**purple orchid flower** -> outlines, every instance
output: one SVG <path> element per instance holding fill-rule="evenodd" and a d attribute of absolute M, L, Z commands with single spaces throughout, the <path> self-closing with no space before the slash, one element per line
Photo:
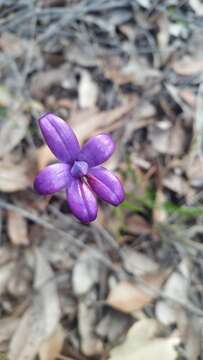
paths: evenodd
<path fill-rule="evenodd" d="M 46 167 L 41 171 L 37 175 L 34 182 L 34 187 L 37 192 L 45 195 L 54 193 L 65 188 L 67 193 L 67 201 L 72 212 L 81 222 L 88 223 L 96 219 L 98 207 L 95 194 L 105 201 L 115 206 L 119 205 L 124 199 L 124 190 L 120 181 L 115 175 L 105 168 L 99 165 L 106 161 L 111 156 L 115 149 L 115 145 L 111 137 L 107 134 L 99 134 L 89 139 L 81 148 L 73 131 L 67 123 L 57 116 L 51 113 L 47 113 L 39 119 L 39 125 L 45 141 L 53 153 L 58 158 L 59 163 L 53 164 Z"/>

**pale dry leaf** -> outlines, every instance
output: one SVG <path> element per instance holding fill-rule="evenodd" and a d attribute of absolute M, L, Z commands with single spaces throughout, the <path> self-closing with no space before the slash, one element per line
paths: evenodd
<path fill-rule="evenodd" d="M 110 67 L 107 65 L 104 70 L 105 72 L 106 77 L 112 80 L 118 85 L 123 85 L 132 82 L 132 78 L 131 74 L 123 74 L 121 70 L 114 67 Z"/>
<path fill-rule="evenodd" d="M 202 157 L 198 156 L 197 153 L 197 147 L 193 146 L 188 156 L 185 157 L 184 161 L 184 165 L 189 182 L 194 188 L 202 188 L 203 182 L 203 164 Z"/>
<path fill-rule="evenodd" d="M 63 344 L 65 337 L 65 333 L 62 327 L 59 325 L 55 331 L 53 335 L 44 342 L 42 344 L 40 347 L 39 352 L 39 356 L 40 360 L 56 360 L 62 349 Z"/>
<path fill-rule="evenodd" d="M 7 286 L 8 282 L 12 275 L 14 271 L 16 265 L 14 261 L 11 261 L 7 263 L 0 267 L 0 294 L 2 294 L 5 290 Z"/>
<path fill-rule="evenodd" d="M 169 29 L 170 36 L 173 36 L 179 38 L 187 39 L 190 33 L 189 30 L 189 28 L 187 27 L 181 22 L 178 23 L 170 22 Z"/>
<path fill-rule="evenodd" d="M 117 346 L 111 350 L 111 353 L 110 360 L 122 360 L 126 358 L 126 355 L 135 355 L 138 349 L 141 348 L 149 341 L 155 337 L 155 336 L 158 332 L 160 328 L 158 322 L 154 319 L 147 319 L 147 318 L 138 321 L 134 323 L 128 332 L 125 340 L 122 344 Z"/>
<path fill-rule="evenodd" d="M 52 162 L 56 161 L 56 158 L 47 145 L 45 145 L 47 144 L 43 145 L 37 149 L 37 162 L 38 170 L 42 170 L 45 167 Z"/>
<path fill-rule="evenodd" d="M 12 260 L 15 260 L 17 256 L 17 252 L 16 249 L 12 248 L 11 250 L 11 247 L 7 245 L 8 246 L 1 246 L 0 249 L 0 268 L 1 266 L 6 264 Z"/>
<path fill-rule="evenodd" d="M 78 305 L 78 330 L 81 340 L 81 352 L 87 356 L 95 356 L 101 354 L 103 350 L 103 344 L 100 338 L 96 335 L 94 331 L 97 318 L 97 312 L 94 306 L 92 306 L 92 302 L 94 304 L 96 300 L 96 293 L 93 291 L 84 296 L 80 301 Z"/>
<path fill-rule="evenodd" d="M 169 32 L 169 19 L 167 13 L 163 12 L 161 12 L 159 17 L 158 19 L 159 31 L 157 37 L 158 43 L 160 48 L 165 50 L 168 44 L 170 35 Z M 161 54 L 162 56 L 162 52 L 160 52 Z"/>
<path fill-rule="evenodd" d="M 143 217 L 136 214 L 132 214 L 134 215 L 129 216 L 127 220 L 127 231 L 135 234 L 142 235 L 148 235 L 152 233 L 152 227 Z"/>
<path fill-rule="evenodd" d="M 184 334 L 183 341 L 187 339 L 185 346 L 186 353 L 187 355 L 187 359 L 192 360 L 198 360 L 200 355 L 201 355 L 202 335 L 201 320 L 197 317 L 193 316 L 188 316 L 187 321 L 188 319 L 187 324 L 186 333 Z"/>
<path fill-rule="evenodd" d="M 5 85 L 0 85 L 0 106 L 8 108 L 13 102 L 13 97 L 10 92 L 8 88 L 9 87 L 3 86 Z"/>
<path fill-rule="evenodd" d="M 135 99 L 132 101 L 124 104 L 114 109 L 101 112 L 99 112 L 96 110 L 86 110 L 74 112 L 73 110 L 71 117 L 70 122 L 79 139 L 81 143 L 91 136 L 98 132 L 104 131 L 106 127 L 121 119 L 131 111 L 136 105 Z"/>
<path fill-rule="evenodd" d="M 132 324 L 132 317 L 122 313 L 114 310 L 110 308 L 108 308 L 106 314 L 102 317 L 100 322 L 97 325 L 95 330 L 97 335 L 106 342 L 106 341 L 112 344 L 113 343 L 117 342 L 126 332 Z"/>
<path fill-rule="evenodd" d="M 165 301 L 161 300 L 157 302 L 155 309 L 156 315 L 159 321 L 165 325 L 168 325 L 178 321 L 178 313 L 180 313 L 180 307 L 179 300 L 183 304 L 188 304 L 188 293 L 189 281 L 190 267 L 190 263 L 187 259 L 183 259 L 176 271 L 171 274 L 165 284 L 162 290 L 162 295 L 167 297 Z"/>
<path fill-rule="evenodd" d="M 137 0 L 138 4 L 139 4 L 146 9 L 149 9 L 152 4 L 151 5 L 151 0 Z"/>
<path fill-rule="evenodd" d="M 22 38 L 13 33 L 4 31 L 6 32 L 4 32 L 1 33 L 0 42 L 0 47 L 3 52 L 10 55 L 11 56 L 15 57 L 19 57 L 23 55 L 24 49 L 23 42 Z"/>
<path fill-rule="evenodd" d="M 189 259 L 183 259 L 178 268 L 175 272 L 171 274 L 171 275 L 166 282 L 166 283 L 163 289 L 163 294 L 171 298 L 172 299 L 177 300 L 181 299 L 181 302 L 186 303 L 187 303 L 187 296 L 189 284 L 190 268 L 190 264 L 188 260 Z"/>
<path fill-rule="evenodd" d="M 125 356 L 125 360 L 164 360 L 176 360 L 178 354 L 176 348 L 179 345 L 180 341 L 178 337 L 173 337 L 169 338 L 165 338 L 167 339 L 159 338 L 155 339 L 149 342 L 144 346 L 137 351 L 137 353 L 128 356 L 128 355 Z"/>
<path fill-rule="evenodd" d="M 137 85 L 144 85 L 148 80 L 148 83 L 152 79 L 160 79 L 162 75 L 161 76 L 161 72 L 157 69 L 150 67 L 148 63 L 147 63 L 145 59 L 137 57 L 132 57 L 127 64 L 123 69 L 123 74 L 126 75 L 131 76 L 131 82 L 133 82 Z"/>
<path fill-rule="evenodd" d="M 165 194 L 164 193 L 161 189 L 158 189 L 156 193 L 155 204 L 154 208 L 153 209 L 153 222 L 156 223 L 164 223 L 167 219 L 167 214 L 163 206 L 167 199 Z"/>
<path fill-rule="evenodd" d="M 4 317 L 0 319 L 0 344 L 11 339 L 12 336 L 18 325 L 19 321 L 17 318 L 11 317 Z"/>
<path fill-rule="evenodd" d="M 28 176 L 28 163 L 26 160 L 19 163 L 17 163 L 13 160 L 4 158 L 3 160 L 0 160 L 0 191 L 5 192 L 13 192 L 17 191 L 22 190 L 29 186 L 31 182 Z"/>
<path fill-rule="evenodd" d="M 167 120 L 159 122 L 155 125 L 151 126 L 149 129 L 149 139 L 151 142 L 155 150 L 161 153 L 166 154 L 175 155 L 179 156 L 183 154 L 185 150 L 186 140 L 186 134 L 181 124 L 178 121 L 173 127 L 172 124 Z"/>
<path fill-rule="evenodd" d="M 126 339 L 124 343 L 116 347 L 111 351 L 110 360 L 150 360 L 176 360 L 177 352 L 175 348 L 180 343 L 180 339 L 176 336 L 167 338 L 154 338 L 160 329 L 158 325 L 155 320 L 149 319 L 145 319 L 135 323 L 128 333 Z"/>
<path fill-rule="evenodd" d="M 47 90 L 53 86 L 57 85 L 61 85 L 64 80 L 64 79 L 68 80 L 69 74 L 69 68 L 66 63 L 65 66 L 63 65 L 60 67 L 53 69 L 52 69 L 45 71 L 38 72 L 33 76 L 32 76 L 30 88 L 31 88 L 31 92 L 34 97 L 38 99 L 42 99 Z"/>
<path fill-rule="evenodd" d="M 131 248 L 126 247 L 121 250 L 121 253 L 124 266 L 126 270 L 133 274 L 137 276 L 146 274 L 147 273 L 151 273 L 157 271 L 158 271 L 159 267 L 160 266 L 149 257 L 145 254 L 136 251 L 131 249 Z"/>
<path fill-rule="evenodd" d="M 187 89 L 179 89 L 178 93 L 179 93 L 180 98 L 188 105 L 189 105 L 193 110 L 196 104 L 196 97 L 193 90 L 191 89 L 185 88 Z"/>
<path fill-rule="evenodd" d="M 83 70 L 81 73 L 81 77 L 78 90 L 78 94 L 79 100 L 78 98 L 79 104 L 79 106 L 83 109 L 88 108 L 92 108 L 96 106 L 96 104 L 98 96 L 98 87 L 96 83 L 93 80 L 91 76 L 88 71 Z"/>
<path fill-rule="evenodd" d="M 197 154 L 201 156 L 203 155 L 203 84 L 200 84 L 198 91 L 196 106 L 196 111 L 194 127 L 194 139 L 196 143 L 197 149 Z"/>
<path fill-rule="evenodd" d="M 94 252 L 90 249 L 81 254 L 78 259 L 73 269 L 72 279 L 73 289 L 74 293 L 79 296 L 84 294 L 88 292 L 93 286 L 94 285 L 99 282 L 100 275 L 101 269 L 102 264 L 99 261 L 94 255 Z"/>
<path fill-rule="evenodd" d="M 53 335 L 59 323 L 61 313 L 60 310 L 60 305 L 57 291 L 57 287 L 53 276 L 54 276 L 53 272 L 50 266 L 37 248 L 35 254 L 36 261 L 35 280 L 35 285 L 36 293 L 33 297 L 32 305 L 28 309 L 23 316 L 15 333 L 10 343 L 9 356 L 10 360 L 33 360 L 38 353 L 43 342 Z"/>
<path fill-rule="evenodd" d="M 174 309 L 174 307 L 171 303 L 170 305 L 165 301 L 160 300 L 156 305 L 155 310 L 156 317 L 162 324 L 167 326 L 168 325 L 175 324 L 177 321 L 177 309 Z"/>
<path fill-rule="evenodd" d="M 11 210 L 9 210 L 7 214 L 7 220 L 8 234 L 11 241 L 14 245 L 28 245 L 29 243 L 28 233 L 27 222 L 25 218 L 20 214 L 15 211 Z"/>
<path fill-rule="evenodd" d="M 189 0 L 189 3 L 191 7 L 195 12 L 198 16 L 203 16 L 203 5 L 201 1 L 202 0 Z"/>
<path fill-rule="evenodd" d="M 107 304 L 118 310 L 128 313 L 130 313 L 141 309 L 148 304 L 149 304 L 159 295 L 159 291 L 163 283 L 169 275 L 168 271 L 160 271 L 151 275 L 147 274 L 142 277 L 142 284 L 133 284 L 125 281 L 121 282 L 112 289 L 109 294 L 107 298 Z"/>
<path fill-rule="evenodd" d="M 25 137 L 28 125 L 28 119 L 25 115 L 18 111 L 12 111 L 5 117 L 3 122 L 1 123 L 0 130 L 0 157 L 4 156 L 16 147 L 21 141 L 24 137 Z"/>
<path fill-rule="evenodd" d="M 188 187 L 187 180 L 186 182 L 182 176 L 179 176 L 173 173 L 170 174 L 168 174 L 163 180 L 163 184 L 166 188 L 171 190 L 175 192 L 181 196 L 185 195 L 187 193 Z"/>
<path fill-rule="evenodd" d="M 171 68 L 179 75 L 186 76 L 191 76 L 203 72 L 203 60 L 197 59 L 190 57 L 186 56 L 177 61 L 175 61 L 171 64 Z"/>

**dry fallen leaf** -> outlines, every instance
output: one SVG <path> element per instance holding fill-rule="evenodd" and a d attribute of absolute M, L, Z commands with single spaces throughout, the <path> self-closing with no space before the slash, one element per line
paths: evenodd
<path fill-rule="evenodd" d="M 31 92 L 34 97 L 38 99 L 43 99 L 44 95 L 50 87 L 57 85 L 60 85 L 64 80 L 68 81 L 69 71 L 69 66 L 68 68 L 66 63 L 65 66 L 63 64 L 62 66 L 57 68 L 39 72 L 34 75 L 31 80 Z"/>
<path fill-rule="evenodd" d="M 166 196 L 162 189 L 158 189 L 156 193 L 155 204 L 154 208 L 153 209 L 153 222 L 154 224 L 159 223 L 164 223 L 167 219 L 167 214 L 163 206 L 163 205 L 166 201 Z"/>
<path fill-rule="evenodd" d="M 52 336 L 56 330 L 59 323 L 61 313 L 56 284 L 53 277 L 53 272 L 50 267 L 50 266 L 38 249 L 35 252 L 36 265 L 35 276 L 35 285 L 36 293 L 32 299 L 32 304 L 25 313 L 20 321 L 19 325 L 10 343 L 9 358 L 12 360 L 33 360 L 38 353 L 43 342 Z"/>
<path fill-rule="evenodd" d="M 171 174 L 167 174 L 167 175 L 163 180 L 163 185 L 167 188 L 173 191 L 182 196 L 186 194 L 188 190 L 188 185 L 186 180 L 181 176 L 177 175 L 173 173 L 169 173 Z"/>
<path fill-rule="evenodd" d="M 197 153 L 200 156 L 202 156 L 203 142 L 203 85 L 202 83 L 199 87 L 198 92 L 196 103 L 196 110 L 194 126 L 194 139 L 193 148 L 194 146 L 194 142 L 196 147 Z"/>
<path fill-rule="evenodd" d="M 184 304 L 188 304 L 188 290 L 189 282 L 190 264 L 188 260 L 184 259 L 180 264 L 177 270 L 172 273 L 167 280 L 162 290 L 163 295 L 169 299 L 158 301 L 155 308 L 156 315 L 159 321 L 165 325 L 169 325 L 178 321 L 178 314 L 180 311 L 181 305 L 180 307 L 179 301 Z M 178 303 L 175 302 L 178 301 Z"/>
<path fill-rule="evenodd" d="M 194 58 L 185 56 L 186 57 L 181 58 L 181 60 L 175 61 L 171 66 L 174 71 L 179 75 L 186 76 L 191 76 L 203 72 L 203 60 L 195 59 Z"/>
<path fill-rule="evenodd" d="M 124 247 L 121 251 L 122 258 L 125 269 L 136 276 L 140 276 L 149 273 L 153 273 L 159 270 L 159 265 L 149 257 L 145 254 L 135 251 L 128 247 Z"/>
<path fill-rule="evenodd" d="M 24 51 L 23 41 L 20 37 L 13 33 L 4 31 L 6 32 L 4 32 L 1 33 L 0 42 L 0 46 L 1 50 L 7 54 L 11 55 L 9 56 L 17 57 L 22 56 L 22 55 Z"/>
<path fill-rule="evenodd" d="M 99 261 L 94 255 L 94 251 L 90 249 L 81 254 L 78 259 L 73 269 L 72 280 L 74 293 L 79 296 L 83 295 L 89 291 L 93 286 L 94 285 L 99 282 L 101 269 L 102 264 Z"/>
<path fill-rule="evenodd" d="M 53 335 L 48 339 L 44 342 L 42 344 L 39 351 L 39 356 L 40 360 L 55 360 L 61 352 L 63 344 L 65 337 L 65 333 L 61 326 L 58 326 Z"/>
<path fill-rule="evenodd" d="M 202 0 L 189 0 L 189 3 L 192 8 L 198 16 L 203 16 L 203 5 L 201 1 Z"/>
<path fill-rule="evenodd" d="M 27 245 L 29 244 L 28 231 L 26 219 L 20 214 L 15 211 L 9 210 L 7 214 L 7 220 L 8 234 L 11 241 L 14 245 Z"/>
<path fill-rule="evenodd" d="M 150 341 L 137 351 L 137 353 L 129 355 L 126 354 L 125 359 L 126 360 L 164 360 L 176 360 L 177 358 L 177 354 L 176 347 L 179 343 L 179 338 L 177 337 L 172 337 L 167 339 L 159 338 Z"/>
<path fill-rule="evenodd" d="M 0 320 L 0 344 L 11 339 L 12 336 L 18 325 L 19 320 L 13 317 L 2 317 Z"/>
<path fill-rule="evenodd" d="M 151 319 L 144 319 L 135 323 L 130 329 L 127 335 L 126 339 L 124 343 L 112 349 L 110 356 L 110 360 L 150 360 L 176 360 L 177 354 L 175 348 L 179 343 L 180 341 L 178 337 L 160 338 L 159 337 L 155 338 L 160 329 L 158 324 L 155 320 Z"/>
<path fill-rule="evenodd" d="M 79 85 L 78 94 L 79 99 L 78 99 L 80 107 L 83 109 L 88 108 L 92 108 L 96 106 L 96 103 L 98 95 L 98 89 L 97 85 L 93 80 L 89 72 L 84 70 L 84 71 L 81 72 L 81 77 Z"/>
<path fill-rule="evenodd" d="M 79 301 L 78 306 L 78 331 L 80 336 L 81 342 L 81 350 L 83 354 L 89 357 L 93 356 L 97 356 L 102 353 L 103 349 L 103 343 L 99 337 L 95 333 L 95 326 L 97 319 L 97 312 L 94 306 L 90 306 L 95 303 L 96 299 L 94 292 L 89 293 Z"/>
<path fill-rule="evenodd" d="M 20 112 L 16 111 L 14 112 L 10 112 L 8 116 L 6 116 L 0 128 L 0 157 L 4 156 L 12 150 L 19 144 L 21 140 L 25 137 L 28 125 L 28 118 Z"/>
<path fill-rule="evenodd" d="M 152 145 L 156 151 L 161 152 L 159 153 L 174 155 L 178 156 L 183 154 L 185 150 L 186 140 L 186 134 L 182 126 L 178 121 L 175 126 L 171 126 L 173 125 L 167 120 L 165 120 L 151 126 L 149 130 L 149 139 L 152 143 Z"/>
<path fill-rule="evenodd" d="M 8 282 L 12 275 L 14 271 L 15 267 L 15 262 L 13 261 L 11 261 L 7 263 L 0 267 L 0 294 L 2 294 L 5 290 L 7 286 Z"/>
<path fill-rule="evenodd" d="M 10 157 L 2 160 L 0 160 L 0 191 L 5 192 L 13 192 L 25 189 L 27 187 L 30 185 L 30 180 L 28 176 L 28 162 L 26 161 L 22 161 L 19 163 L 15 163 L 14 158 L 13 161 Z"/>
<path fill-rule="evenodd" d="M 143 280 L 142 284 L 133 284 L 125 281 L 121 282 L 112 289 L 109 294 L 107 300 L 107 304 L 112 306 L 114 308 L 127 313 L 133 312 L 142 309 L 146 305 L 150 303 L 159 295 L 159 291 L 163 283 L 166 279 L 169 273 L 168 271 L 160 271 L 153 274 L 148 274 L 143 276 L 142 279 Z"/>
<path fill-rule="evenodd" d="M 136 103 L 135 99 L 132 101 L 124 104 L 114 109 L 101 112 L 94 110 L 73 111 L 71 116 L 70 121 L 72 127 L 76 133 L 81 144 L 88 138 L 93 135 L 97 132 L 104 131 L 106 127 L 121 119 L 131 111 L 135 107 Z"/>
<path fill-rule="evenodd" d="M 143 217 L 136 214 L 134 214 L 127 217 L 127 231 L 135 234 L 142 235 L 148 235 L 152 233 L 152 227 Z"/>
<path fill-rule="evenodd" d="M 37 160 L 38 170 L 42 170 L 45 167 L 50 163 L 57 160 L 56 159 L 56 158 L 47 145 L 43 145 L 37 149 Z"/>

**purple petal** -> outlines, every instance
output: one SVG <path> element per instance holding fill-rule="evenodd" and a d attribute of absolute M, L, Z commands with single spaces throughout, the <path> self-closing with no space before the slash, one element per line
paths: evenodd
<path fill-rule="evenodd" d="M 46 167 L 41 171 L 39 172 L 34 181 L 34 188 L 38 193 L 43 194 L 51 194 L 56 192 L 67 186 L 70 181 L 71 177 L 70 172 L 70 167 L 68 164 L 58 163 Z"/>
<path fill-rule="evenodd" d="M 118 178 L 111 172 L 103 167 L 98 166 L 100 167 L 91 168 L 88 173 L 88 182 L 95 193 L 103 200 L 111 204 L 116 206 L 120 204 L 124 199 L 125 198 L 124 189 L 122 184 Z"/>
<path fill-rule="evenodd" d="M 67 190 L 67 197 L 69 206 L 73 214 L 81 221 L 85 223 L 88 223 L 96 219 L 98 206 L 97 208 L 97 202 L 94 194 L 86 183 L 79 179 L 74 179 L 71 184 L 69 188 Z"/>
<path fill-rule="evenodd" d="M 77 139 L 72 129 L 67 123 L 57 116 L 51 113 L 47 113 L 40 118 L 39 121 L 40 128 L 44 138 L 47 144 L 56 157 L 62 162 L 71 163 L 75 160 L 80 150 L 80 147 Z"/>
<path fill-rule="evenodd" d="M 111 156 L 115 149 L 115 144 L 112 139 L 110 135 L 106 134 L 100 134 L 91 138 L 86 142 L 82 148 L 80 153 L 78 159 L 87 162 L 89 166 L 93 167 L 98 165 L 102 163 L 107 160 Z"/>

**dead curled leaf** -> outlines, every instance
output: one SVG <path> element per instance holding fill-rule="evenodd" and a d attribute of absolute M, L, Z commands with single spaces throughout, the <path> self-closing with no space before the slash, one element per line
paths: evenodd
<path fill-rule="evenodd" d="M 0 343 L 2 343 L 9 340 L 13 334 L 16 329 L 18 325 L 19 320 L 13 317 L 4 317 L 0 319 Z"/>
<path fill-rule="evenodd" d="M 45 71 L 39 72 L 35 75 L 32 77 L 31 86 L 31 92 L 34 97 L 38 99 L 42 99 L 44 95 L 45 92 L 52 86 L 61 84 L 68 76 L 69 69 L 66 65 L 58 68 Z"/>
<path fill-rule="evenodd" d="M 135 275 L 136 276 L 140 276 L 156 272 L 158 272 L 159 266 L 158 264 L 145 254 L 135 251 L 128 247 L 126 247 L 121 250 L 121 252 L 124 268 L 130 273 Z"/>
<path fill-rule="evenodd" d="M 43 343 L 54 334 L 58 326 L 61 314 L 59 301 L 56 284 L 53 278 L 53 273 L 48 263 L 39 250 L 36 250 L 35 255 L 36 262 L 35 279 L 35 285 L 36 293 L 33 297 L 33 301 L 32 304 L 24 314 L 10 343 L 9 356 L 10 360 L 33 360 L 40 350 Z"/>
<path fill-rule="evenodd" d="M 81 72 L 81 77 L 79 85 L 79 90 L 78 88 L 79 94 L 79 104 L 81 108 L 91 108 L 95 107 L 98 95 L 98 89 L 97 85 L 93 80 L 89 73 L 90 72 L 84 71 Z"/>
<path fill-rule="evenodd" d="M 135 283 L 135 284 L 125 281 L 121 282 L 112 289 L 109 294 L 107 300 L 107 304 L 112 306 L 114 308 L 124 312 L 129 313 L 142 309 L 145 306 L 150 303 L 159 295 L 159 291 L 162 285 L 168 276 L 169 274 L 169 270 L 164 270 L 162 271 L 156 272 L 153 274 L 147 274 L 142 277 L 142 283 Z"/>
<path fill-rule="evenodd" d="M 4 156 L 12 150 L 19 144 L 21 140 L 25 137 L 28 125 L 28 118 L 20 112 L 16 111 L 14 112 L 10 112 L 1 125 L 0 130 L 0 157 Z"/>
<path fill-rule="evenodd" d="M 11 261 L 1 266 L 0 277 L 0 294 L 2 294 L 5 290 L 7 286 L 8 282 L 12 276 L 13 273 L 15 268 L 15 262 L 13 261 Z"/>
<path fill-rule="evenodd" d="M 186 134 L 182 125 L 182 124 L 178 123 L 174 126 L 172 126 L 170 122 L 166 120 L 153 125 L 149 128 L 149 139 L 151 142 L 155 150 L 163 154 L 167 154 L 174 155 L 178 156 L 184 154 L 186 142 Z"/>
<path fill-rule="evenodd" d="M 12 243 L 16 245 L 28 245 L 29 243 L 28 234 L 27 223 L 25 218 L 20 214 L 15 211 L 10 210 L 8 211 L 7 220 L 7 224 L 9 237 Z"/>
<path fill-rule="evenodd" d="M 45 167 L 50 163 L 54 161 L 56 161 L 56 159 L 54 155 L 46 144 L 37 149 L 37 160 L 38 170 L 42 170 Z"/>
<path fill-rule="evenodd" d="M 168 325 L 173 323 L 177 323 L 180 312 L 181 306 L 179 305 L 179 301 L 184 304 L 188 304 L 189 273 L 190 275 L 190 263 L 187 258 L 182 260 L 178 267 L 176 271 L 171 274 L 164 285 L 162 291 L 163 295 L 169 299 L 167 300 L 159 300 L 156 305 L 155 309 L 156 315 L 159 321 L 165 325 Z"/>
<path fill-rule="evenodd" d="M 98 259 L 94 256 L 94 251 L 88 249 L 88 250 L 82 253 L 79 257 L 73 269 L 72 280 L 73 289 L 74 293 L 76 296 L 80 296 L 86 294 L 95 284 L 99 283 L 100 275 L 100 274 L 103 269 L 101 264 Z"/>
<path fill-rule="evenodd" d="M 179 75 L 186 76 L 191 76 L 200 73 L 202 73 L 203 69 L 203 62 L 202 58 L 201 60 L 185 56 L 180 60 L 174 62 L 171 66 L 174 71 Z"/>
<path fill-rule="evenodd" d="M 149 360 L 176 360 L 177 354 L 175 347 L 179 344 L 180 340 L 177 336 L 172 336 L 168 338 L 163 338 L 157 337 L 159 330 L 159 326 L 156 320 L 150 319 L 144 319 L 137 322 L 132 326 L 128 332 L 126 339 L 124 343 L 112 349 L 110 356 L 110 360 Z"/>
<path fill-rule="evenodd" d="M 127 230 L 132 233 L 140 235 L 148 235 L 152 233 L 152 226 L 142 217 L 136 214 L 132 214 L 134 215 L 129 216 L 127 220 Z"/>
<path fill-rule="evenodd" d="M 2 160 L 0 160 L 0 191 L 5 192 L 9 192 L 7 193 L 18 191 L 24 189 L 30 185 L 30 180 L 28 174 L 28 161 L 22 161 L 18 163 L 17 162 L 16 163 L 14 157 L 13 159 L 9 157 L 10 158 L 5 158 Z"/>
<path fill-rule="evenodd" d="M 128 102 L 114 109 L 101 112 L 90 110 L 91 109 L 81 111 L 73 112 L 70 119 L 70 122 L 79 139 L 81 143 L 91 136 L 95 133 L 102 130 L 103 131 L 105 127 L 109 126 L 123 117 L 133 110 L 136 105 L 135 99 L 132 101 Z"/>
<path fill-rule="evenodd" d="M 65 333 L 60 325 L 59 325 L 53 335 L 44 342 L 42 344 L 39 351 L 39 356 L 40 360 L 55 360 L 60 353 L 62 348 L 65 337 Z"/>

